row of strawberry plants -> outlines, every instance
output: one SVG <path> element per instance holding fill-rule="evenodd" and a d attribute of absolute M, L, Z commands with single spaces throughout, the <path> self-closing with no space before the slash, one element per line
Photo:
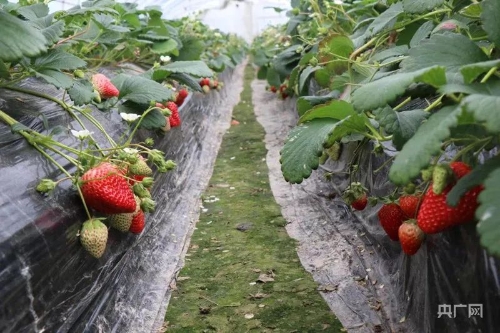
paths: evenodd
<path fill-rule="evenodd" d="M 87 215 L 80 233 L 80 242 L 92 256 L 99 258 L 105 251 L 108 234 L 108 225 L 122 232 L 141 233 L 145 225 L 145 214 L 155 210 L 155 203 L 150 192 L 154 179 L 154 169 L 161 173 L 171 170 L 176 166 L 174 161 L 166 159 L 165 152 L 155 149 L 152 137 L 138 143 L 133 140 L 138 128 L 165 133 L 181 125 L 181 116 L 178 109 L 191 91 L 209 93 L 210 89 L 220 89 L 223 83 L 217 81 L 217 74 L 236 65 L 243 60 L 247 47 L 242 39 L 212 29 L 193 19 L 165 20 L 157 7 L 139 9 L 135 4 L 110 1 L 87 1 L 69 10 L 50 13 L 45 1 L 21 1 L 14 3 L 1 1 L 0 6 L 0 46 L 0 89 L 31 95 L 54 102 L 72 117 L 74 126 L 68 130 L 75 138 L 74 145 L 62 144 L 59 136 L 67 134 L 68 129 L 57 127 L 36 131 L 22 124 L 6 111 L 0 109 L 0 121 L 7 125 L 60 170 L 61 176 L 56 179 L 42 179 L 35 189 L 42 193 L 51 193 L 62 181 L 71 181 L 80 196 Z M 125 124 L 119 138 L 111 136 L 95 116 L 95 112 L 117 112 Z M 64 92 L 60 99 L 27 85 L 18 84 L 30 78 L 35 78 Z M 134 75 L 122 69 L 131 63 L 142 68 L 140 74 Z M 102 67 L 118 74 L 111 79 L 102 73 Z M 107 142 L 99 142 L 91 129 L 106 137 Z M 55 156 L 62 156 L 69 166 L 62 166 Z M 38 114 L 47 127 L 44 114 Z"/>
<path fill-rule="evenodd" d="M 384 202 L 378 213 L 381 226 L 392 240 L 399 240 L 406 254 L 415 254 L 428 234 L 438 233 L 460 224 L 478 220 L 477 229 L 481 244 L 492 254 L 500 257 L 500 217 L 496 213 L 500 204 L 496 189 L 500 183 L 500 160 L 497 149 L 500 131 L 500 27 L 497 21 L 500 5 L 498 0 L 470 1 L 448 0 L 373 0 L 337 2 L 317 0 L 307 1 L 291 0 L 292 8 L 287 14 L 289 20 L 286 24 L 269 28 L 253 43 L 252 50 L 255 64 L 259 67 L 259 78 L 267 80 L 269 90 L 274 91 L 284 86 L 286 95 L 297 95 L 298 124 L 290 133 L 281 151 L 283 177 L 290 183 L 300 183 L 324 162 L 338 159 L 342 145 L 354 142 L 372 147 L 375 154 L 383 154 L 387 146 L 397 151 L 394 157 L 388 157 L 389 179 L 395 186 L 394 192 L 386 197 L 371 197 L 364 185 L 360 183 L 359 154 L 345 167 L 353 183 L 344 191 L 344 198 L 354 209 L 363 210 L 368 203 Z"/>

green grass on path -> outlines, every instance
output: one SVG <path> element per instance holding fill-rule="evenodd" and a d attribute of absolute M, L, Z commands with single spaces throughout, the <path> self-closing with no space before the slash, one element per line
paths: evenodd
<path fill-rule="evenodd" d="M 244 86 L 240 103 L 234 108 L 233 117 L 241 123 L 231 127 L 224 137 L 209 186 L 203 196 L 203 204 L 208 211 L 202 213 L 192 238 L 190 247 L 186 257 L 186 265 L 180 272 L 176 290 L 173 294 L 165 319 L 168 332 L 229 332 L 233 333 L 254 332 L 340 332 L 341 326 L 317 291 L 317 285 L 301 265 L 296 253 L 296 242 L 288 236 L 284 227 L 286 223 L 272 194 L 268 179 L 268 171 L 265 161 L 264 129 L 257 122 L 253 113 L 250 84 L 254 76 L 253 68 L 249 66 L 245 69 Z M 252 224 L 248 231 L 237 231 L 237 225 Z"/>

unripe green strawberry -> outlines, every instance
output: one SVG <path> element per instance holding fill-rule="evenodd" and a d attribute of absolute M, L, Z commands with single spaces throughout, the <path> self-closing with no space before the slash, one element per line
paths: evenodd
<path fill-rule="evenodd" d="M 414 194 L 416 190 L 416 185 L 414 183 L 411 183 L 407 184 L 404 188 L 404 192 L 407 194 Z"/>
<path fill-rule="evenodd" d="M 108 218 L 110 222 L 110 226 L 122 232 L 127 232 L 129 229 L 132 222 L 133 217 L 135 213 L 120 213 L 122 214 L 118 214 L 110 215 Z"/>
<path fill-rule="evenodd" d="M 328 158 L 328 155 L 324 150 L 322 154 L 319 158 L 319 164 L 322 165 L 326 162 Z"/>
<path fill-rule="evenodd" d="M 145 177 L 142 181 L 142 185 L 146 188 L 150 188 L 153 184 L 154 183 L 154 179 L 151 177 Z"/>
<path fill-rule="evenodd" d="M 292 10 L 292 14 L 295 15 L 295 16 L 300 14 L 300 12 L 299 8 L 293 8 Z"/>
<path fill-rule="evenodd" d="M 210 87 L 208 85 L 204 85 L 202 88 L 203 92 L 205 93 L 209 93 L 210 91 Z"/>
<path fill-rule="evenodd" d="M 312 57 L 309 62 L 310 65 L 314 67 L 318 65 L 318 59 L 316 57 Z"/>
<path fill-rule="evenodd" d="M 432 166 L 428 168 L 421 171 L 421 174 L 422 180 L 426 182 L 431 180 L 432 178 L 433 171 L 434 167 Z"/>
<path fill-rule="evenodd" d="M 133 188 L 134 194 L 141 198 L 151 198 L 151 195 L 149 191 L 140 183 L 137 183 L 133 185 Z"/>
<path fill-rule="evenodd" d="M 339 158 L 341 153 L 341 146 L 340 142 L 334 142 L 334 143 L 329 149 L 328 147 L 327 153 L 333 161 L 338 161 Z"/>
<path fill-rule="evenodd" d="M 440 164 L 440 165 L 435 166 L 432 174 L 433 190 L 435 194 L 441 194 L 443 191 L 448 185 L 452 179 L 452 171 L 450 167 L 448 165 L 444 164 Z"/>
<path fill-rule="evenodd" d="M 42 179 L 38 185 L 36 186 L 36 190 L 39 192 L 43 193 L 47 193 L 53 190 L 57 185 L 57 183 L 50 179 Z"/>
<path fill-rule="evenodd" d="M 155 209 L 156 204 L 155 201 L 150 198 L 142 198 L 141 201 L 141 209 L 145 212 L 153 212 Z"/>
<path fill-rule="evenodd" d="M 136 163 L 130 165 L 129 170 L 129 172 L 135 175 L 148 176 L 152 175 L 152 171 L 151 169 L 143 158 L 139 158 Z"/>
<path fill-rule="evenodd" d="M 79 69 L 78 69 L 73 72 L 73 73 L 75 77 L 80 78 L 84 78 L 85 74 L 83 70 Z"/>
<path fill-rule="evenodd" d="M 83 247 L 93 256 L 99 259 L 103 254 L 105 250 L 108 237 L 108 230 L 105 224 L 103 224 L 100 220 L 96 219 L 91 219 L 84 222 L 80 234 L 80 241 Z"/>

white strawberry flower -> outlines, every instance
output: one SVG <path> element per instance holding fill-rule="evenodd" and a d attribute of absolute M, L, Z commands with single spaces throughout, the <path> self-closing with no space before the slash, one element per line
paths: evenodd
<path fill-rule="evenodd" d="M 166 63 L 171 61 L 171 57 L 169 56 L 160 56 L 160 61 Z"/>
<path fill-rule="evenodd" d="M 71 130 L 72 135 L 81 140 L 83 140 L 93 134 L 94 133 L 87 130 L 82 130 L 78 131 L 74 130 Z"/>
<path fill-rule="evenodd" d="M 121 118 L 128 122 L 132 122 L 140 118 L 141 116 L 137 114 L 129 113 L 120 113 Z"/>

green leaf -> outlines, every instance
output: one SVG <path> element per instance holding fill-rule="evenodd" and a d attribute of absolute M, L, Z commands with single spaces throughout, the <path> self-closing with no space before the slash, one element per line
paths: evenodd
<path fill-rule="evenodd" d="M 38 3 L 33 5 L 25 6 L 21 7 L 17 9 L 17 12 L 21 15 L 27 19 L 31 21 L 47 16 L 49 13 L 49 8 L 46 4 L 42 3 Z"/>
<path fill-rule="evenodd" d="M 406 143 L 401 151 L 396 157 L 392 165 L 389 173 L 389 177 L 391 181 L 398 185 L 405 185 L 410 181 L 419 175 L 420 171 L 424 168 L 429 165 L 431 157 L 437 155 L 441 150 L 441 146 L 444 140 L 450 136 L 450 128 L 455 127 L 458 122 L 458 116 L 461 111 L 459 107 L 451 106 L 442 109 L 435 113 L 425 122 L 421 125 L 413 137 Z"/>
<path fill-rule="evenodd" d="M 485 189 L 481 192 L 478 198 L 480 205 L 475 214 L 479 222 L 477 225 L 477 231 L 480 237 L 480 244 L 485 247 L 489 253 L 500 257 L 500 169 L 497 169 L 491 173 L 485 181 L 484 184 Z"/>
<path fill-rule="evenodd" d="M 468 96 L 461 101 L 462 109 L 467 112 L 472 114 L 477 122 L 482 123 L 485 127 L 490 133 L 500 133 L 500 96 L 494 96 L 483 94 L 474 94 Z"/>
<path fill-rule="evenodd" d="M 165 70 L 171 73 L 183 73 L 188 74 L 199 77 L 209 77 L 213 76 L 212 70 L 202 61 L 176 61 L 160 67 L 160 70 Z"/>
<path fill-rule="evenodd" d="M 71 99 L 75 105 L 79 106 L 91 103 L 93 99 L 94 95 L 94 89 L 91 83 L 87 80 L 83 79 L 80 79 L 75 81 L 72 87 L 68 89 L 68 93 Z"/>
<path fill-rule="evenodd" d="M 174 59 L 177 60 L 181 60 L 185 61 L 194 60 L 199 60 L 201 55 L 207 46 L 202 41 L 195 38 L 190 38 L 182 40 L 184 46 L 178 51 L 180 52 L 179 56 Z"/>
<path fill-rule="evenodd" d="M 285 76 L 289 75 L 301 59 L 301 54 L 296 52 L 299 45 L 294 45 L 279 53 L 273 61 L 273 66 L 276 71 L 281 75 Z"/>
<path fill-rule="evenodd" d="M 339 121 L 335 126 L 332 131 L 329 135 L 328 139 L 324 146 L 326 147 L 330 147 L 336 142 L 341 140 L 346 142 L 349 141 L 357 141 L 363 137 L 367 130 L 366 125 L 371 122 L 364 113 L 349 116 Z M 349 140 L 345 140 L 349 137 Z"/>
<path fill-rule="evenodd" d="M 320 69 L 314 72 L 314 78 L 321 87 L 325 88 L 329 86 L 330 82 L 330 74 L 327 69 L 323 68 Z"/>
<path fill-rule="evenodd" d="M 0 78 L 8 79 L 10 77 L 10 73 L 9 70 L 3 61 L 0 60 Z"/>
<path fill-rule="evenodd" d="M 481 18 L 483 22 L 483 28 L 487 33 L 490 40 L 498 47 L 500 47 L 500 24 L 499 26 L 500 18 L 500 1 L 496 0 L 485 0 L 481 2 L 482 6 L 482 11 Z"/>
<path fill-rule="evenodd" d="M 172 92 L 162 85 L 152 80 L 140 76 L 136 76 L 121 74 L 111 80 L 120 92 L 119 98 L 121 98 L 132 101 L 136 103 L 149 105 L 150 101 L 163 102 L 172 98 Z"/>
<path fill-rule="evenodd" d="M 371 62 L 380 62 L 388 58 L 397 57 L 403 56 L 407 54 L 409 49 L 407 45 L 401 45 L 399 46 L 395 46 L 390 48 L 374 54 L 370 59 Z"/>
<path fill-rule="evenodd" d="M 474 3 L 460 10 L 460 14 L 465 17 L 475 19 L 479 19 L 482 13 L 481 3 Z"/>
<path fill-rule="evenodd" d="M 44 79 L 47 82 L 59 88 L 68 89 L 73 85 L 73 78 L 57 70 L 46 68 L 36 71 L 36 77 Z"/>
<path fill-rule="evenodd" d="M 170 40 L 159 42 L 155 42 L 151 50 L 153 53 L 162 54 L 162 55 L 166 54 L 170 54 L 175 50 L 177 49 L 177 42 L 173 39 L 168 39 Z"/>
<path fill-rule="evenodd" d="M 480 75 L 488 71 L 492 68 L 498 68 L 500 65 L 500 59 L 496 59 L 498 60 L 493 60 L 476 63 L 463 66 L 460 70 L 463 76 L 466 83 L 470 83 L 476 79 Z"/>
<path fill-rule="evenodd" d="M 442 5 L 444 2 L 444 0 L 403 0 L 403 7 L 405 12 L 410 13 L 422 13 L 431 11 L 435 8 Z"/>
<path fill-rule="evenodd" d="M 44 35 L 37 29 L 31 26 L 22 20 L 9 14 L 2 10 L 0 10 L 0 25 L 2 33 L 0 35 L 0 59 L 7 62 L 16 60 L 22 58 L 23 56 L 34 57 L 47 50 L 46 44 L 48 43 Z"/>
<path fill-rule="evenodd" d="M 321 68 L 322 67 L 316 66 L 317 67 L 308 66 L 301 72 L 299 80 L 299 92 L 302 92 L 306 83 L 308 80 L 311 74 L 315 72 L 317 70 Z"/>
<path fill-rule="evenodd" d="M 318 168 L 319 164 L 319 157 L 323 150 L 323 144 L 338 121 L 331 118 L 324 118 L 314 120 L 298 126 L 291 130 L 285 143 L 281 151 L 281 169 L 285 180 L 291 183 L 301 183 L 303 179 L 308 178 L 311 174 L 313 170 Z"/>
<path fill-rule="evenodd" d="M 417 46 L 424 40 L 428 37 L 434 28 L 434 23 L 431 21 L 427 21 L 421 25 L 415 33 L 412 38 L 409 44 L 411 48 L 413 48 Z"/>
<path fill-rule="evenodd" d="M 86 62 L 76 56 L 75 56 L 60 49 L 51 49 L 48 53 L 40 57 L 36 58 L 34 64 L 35 68 L 42 69 L 65 70 L 73 70 L 82 67 L 86 66 Z"/>
<path fill-rule="evenodd" d="M 19 122 L 15 123 L 16 124 L 11 125 L 11 132 L 14 133 L 18 133 L 20 131 L 30 131 L 32 130 L 28 127 Z"/>
<path fill-rule="evenodd" d="M 260 80 L 265 80 L 267 76 L 267 67 L 265 66 L 261 66 L 258 71 L 257 74 L 257 78 Z"/>
<path fill-rule="evenodd" d="M 325 66 L 328 70 L 337 74 L 342 74 L 347 68 L 348 61 L 341 60 L 349 57 L 354 50 L 354 45 L 352 41 L 349 37 L 343 35 L 335 34 L 330 34 L 322 40 L 319 44 L 319 51 L 318 58 L 319 62 L 324 63 L 329 63 Z"/>
<path fill-rule="evenodd" d="M 148 130 L 152 130 L 159 129 L 165 127 L 166 123 L 166 118 L 159 110 L 155 109 L 154 109 L 148 113 L 141 122 L 140 127 Z"/>
<path fill-rule="evenodd" d="M 269 67 L 267 73 L 267 80 L 269 84 L 269 85 L 273 86 L 278 87 L 281 85 L 281 80 L 279 74 L 273 69 L 275 68 Z"/>
<path fill-rule="evenodd" d="M 326 104 L 318 105 L 309 110 L 303 114 L 299 120 L 299 124 L 316 119 L 325 118 L 330 118 L 338 120 L 341 120 L 349 116 L 356 114 L 351 104 L 345 101 L 339 100 L 333 100 Z"/>
<path fill-rule="evenodd" d="M 305 112 L 309 110 L 313 107 L 320 104 L 324 104 L 330 101 L 339 97 L 340 93 L 336 91 L 331 91 L 328 95 L 322 96 L 303 96 L 298 98 L 297 101 L 297 109 L 299 116 L 302 116 Z"/>
<path fill-rule="evenodd" d="M 415 47 L 410 49 L 408 58 L 404 59 L 401 63 L 401 67 L 404 72 L 411 72 L 438 65 L 446 68 L 446 72 L 450 75 L 450 80 L 462 82 L 462 77 L 459 73 L 461 68 L 465 65 L 489 60 L 484 52 L 472 41 L 468 38 L 460 34 L 446 33 L 444 34 L 435 34 L 428 40 Z"/>
<path fill-rule="evenodd" d="M 403 13 L 403 5 L 399 2 L 392 5 L 385 11 L 371 22 L 367 28 L 365 34 L 366 37 L 371 37 L 377 34 L 378 32 L 392 28 L 396 21 L 399 15 Z"/>
<path fill-rule="evenodd" d="M 189 74 L 181 73 L 173 73 L 168 77 L 170 78 L 177 81 L 181 84 L 185 85 L 191 89 L 195 91 L 201 92 L 203 91 L 199 83 L 198 79 L 196 79 L 190 75 Z"/>
<path fill-rule="evenodd" d="M 423 110 L 418 109 L 398 112 L 394 110 L 389 106 L 373 111 L 376 117 L 375 118 L 388 134 L 393 134 L 393 143 L 399 151 L 403 146 L 416 132 L 419 127 L 429 114 Z"/>
<path fill-rule="evenodd" d="M 45 26 L 39 23 L 35 24 L 40 30 L 47 40 L 47 46 L 49 46 L 57 42 L 62 35 L 64 31 L 65 24 L 64 21 L 56 21 L 54 24 Z M 46 17 L 51 19 L 49 20 L 52 21 L 53 14 L 49 16 Z"/>
<path fill-rule="evenodd" d="M 482 184 L 486 184 L 486 178 L 494 171 L 500 168 L 500 157 L 498 155 L 477 166 L 468 174 L 460 179 L 448 194 L 447 197 L 447 204 L 451 206 L 456 206 L 459 202 L 460 198 L 467 192 L 474 187 Z"/>
<path fill-rule="evenodd" d="M 445 72 L 444 67 L 433 67 L 410 73 L 400 73 L 384 77 L 378 80 L 363 85 L 353 92 L 352 97 L 352 102 L 356 110 L 360 111 L 373 110 L 384 106 L 403 94 L 410 85 L 415 82 L 423 82 L 431 85 L 437 87 L 446 83 Z"/>

